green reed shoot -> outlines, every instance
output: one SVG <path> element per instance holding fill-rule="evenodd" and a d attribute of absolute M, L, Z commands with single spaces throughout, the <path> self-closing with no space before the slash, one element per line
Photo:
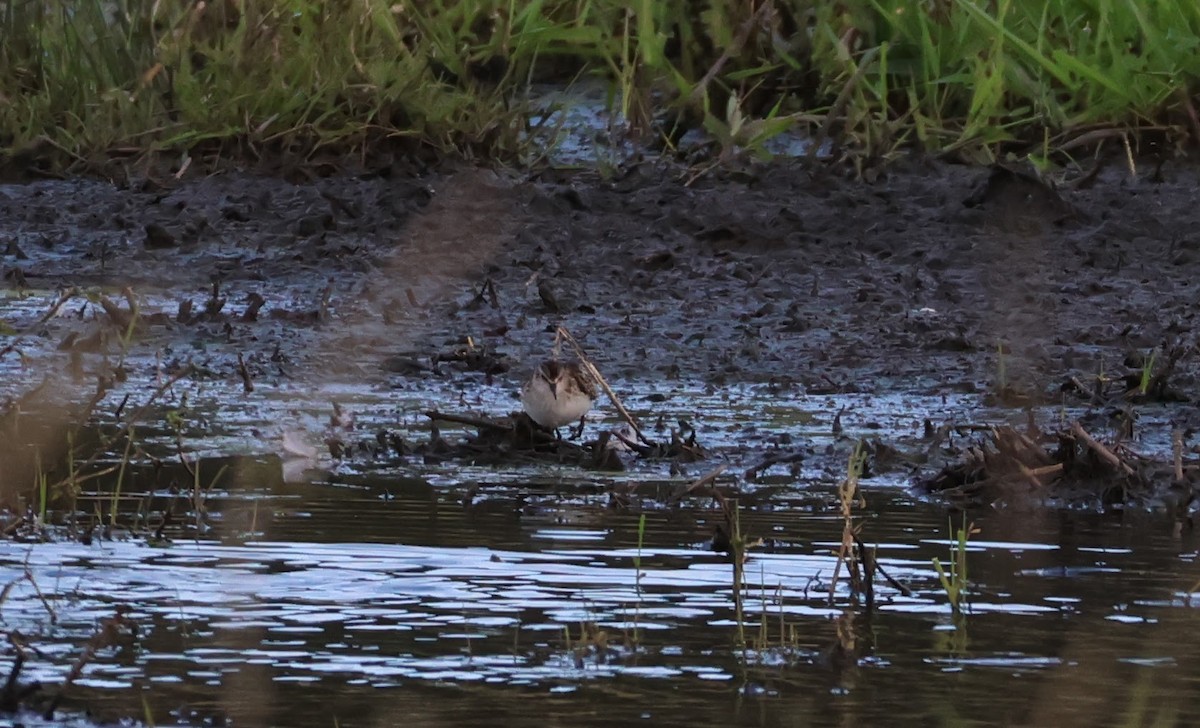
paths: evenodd
<path fill-rule="evenodd" d="M 948 571 L 937 557 L 933 557 L 932 562 L 952 610 L 957 615 L 962 613 L 969 587 L 967 556 L 969 537 L 980 532 L 973 524 L 968 524 L 964 513 L 962 526 L 956 530 L 951 523 L 949 527 L 951 535 L 954 540 L 951 551 Z"/>
<path fill-rule="evenodd" d="M 142 704 L 144 725 L 150 728 L 155 728 L 156 724 L 154 720 L 153 710 L 150 705 L 145 692 L 143 692 L 140 697 Z"/>
<path fill-rule="evenodd" d="M 637 601 L 634 614 L 634 626 L 632 638 L 632 642 L 635 648 L 640 642 L 640 609 L 643 603 L 642 584 L 642 556 L 646 527 L 646 517 L 644 513 L 639 515 L 638 529 L 637 551 L 633 560 L 635 568 L 635 588 L 637 595 Z"/>
<path fill-rule="evenodd" d="M 1138 393 L 1144 396 L 1147 394 L 1149 385 L 1153 378 L 1153 372 L 1157 351 L 1155 350 L 1148 356 L 1144 358 L 1139 382 Z"/>

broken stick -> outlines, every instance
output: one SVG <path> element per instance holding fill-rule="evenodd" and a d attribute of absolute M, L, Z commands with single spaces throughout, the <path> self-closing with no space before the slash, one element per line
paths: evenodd
<path fill-rule="evenodd" d="M 1114 468 L 1120 470 L 1126 474 L 1131 476 L 1135 474 L 1134 469 L 1122 460 L 1109 448 L 1096 440 L 1076 421 L 1072 423 L 1071 432 L 1084 443 L 1103 460 L 1108 463 Z"/>

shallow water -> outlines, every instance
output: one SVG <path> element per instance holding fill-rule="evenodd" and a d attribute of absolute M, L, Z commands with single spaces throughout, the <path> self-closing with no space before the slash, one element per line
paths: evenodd
<path fill-rule="evenodd" d="M 629 125 L 620 112 L 621 99 L 613 94 L 609 86 L 596 80 L 583 80 L 567 88 L 548 86 L 533 89 L 529 102 L 536 111 L 530 118 L 532 128 L 528 138 L 550 163 L 561 167 L 617 168 L 645 154 L 645 144 L 629 132 Z M 776 158 L 803 158 L 809 154 L 814 140 L 798 129 L 787 129 L 760 142 L 761 150 Z M 711 146 L 714 139 L 704 131 L 693 129 L 684 134 L 677 144 L 677 151 L 682 155 Z M 832 155 L 832 145 L 826 140 L 816 152 L 817 157 L 827 158 Z"/>
<path fill-rule="evenodd" d="M 227 717 L 237 725 L 393 725 L 400 715 L 423 723 L 610 724 L 631 721 L 754 724 L 914 723 L 1097 724 L 1121 714 L 1140 725 L 1157 716 L 1182 725 L 1200 718 L 1194 682 L 1196 608 L 1187 601 L 1197 577 L 1195 537 L 1175 535 L 1167 517 L 1137 512 L 1122 519 L 1064 511 L 978 513 L 969 555 L 973 593 L 969 615 L 953 620 L 930 560 L 948 557 L 946 512 L 887 487 L 869 490 L 862 537 L 878 546 L 880 563 L 912 596 L 880 582 L 875 613 L 847 609 L 843 585 L 829 606 L 828 586 L 841 527 L 826 489 L 752 498 L 741 519 L 744 531 L 767 540 L 746 562 L 746 650 L 739 649 L 729 562 L 707 548 L 717 513 L 695 501 L 675 509 L 647 506 L 644 532 L 636 512 L 607 508 L 606 499 L 565 478 L 556 486 L 507 483 L 482 486 L 464 507 L 464 489 L 391 475 L 355 475 L 264 487 L 238 479 L 214 501 L 225 538 L 152 546 L 140 538 L 3 547 L 0 580 L 17 580 L 26 564 L 57 618 L 54 625 L 29 581 L 18 581 L 0 610 L 6 625 L 30 637 L 41 652 L 24 676 L 59 685 L 100 619 L 127 604 L 140 632 L 136 643 L 99 652 L 69 695 L 68 707 L 87 707 L 100 717 L 142 716 L 144 700 L 158 725 L 197 725 Z M 857 655 L 845 665 L 828 659 L 839 621 L 857 636 Z M 231 524 L 253 512 L 260 518 L 251 538 L 236 538 Z M 606 633 L 604 648 L 579 643 L 586 623 Z M 267 473 L 279 462 L 266 461 L 242 472 Z"/>

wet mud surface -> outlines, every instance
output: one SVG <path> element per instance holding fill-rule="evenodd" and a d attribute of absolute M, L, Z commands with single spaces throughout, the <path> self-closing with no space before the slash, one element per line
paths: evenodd
<path fill-rule="evenodd" d="M 303 392 L 328 403 L 366 388 L 411 404 L 376 413 L 378 422 L 419 419 L 422 395 L 439 391 L 466 411 L 500 416 L 519 407 L 513 393 L 537 361 L 548 353 L 558 324 L 572 330 L 604 374 L 632 394 L 635 415 L 668 430 L 677 418 L 704 417 L 689 398 L 700 390 L 758 410 L 836 394 L 923 399 L 895 409 L 912 436 L 926 417 L 939 424 L 964 414 L 938 405 L 955 399 L 998 404 L 1015 417 L 1025 405 L 1096 407 L 1065 383 L 1138 377 L 1138 362 L 1176 346 L 1191 347 L 1200 238 L 1194 237 L 1196 170 L 1165 166 L 1162 181 L 1136 180 L 1117 166 L 1054 191 L 1020 174 L 912 161 L 870 185 L 791 162 L 730 176 L 689 177 L 687 170 L 644 164 L 609 180 L 585 173 L 547 172 L 531 176 L 468 168 L 317 179 L 300 184 L 239 174 L 119 187 L 98 180 L 52 181 L 0 187 L 0 256 L 7 299 L 1 307 L 13 346 L 1 360 L 3 397 L 19 396 L 50 370 L 58 390 L 92 391 L 91 376 L 119 355 L 131 306 L 141 314 L 124 362 L 131 381 L 152 382 L 191 364 L 234 430 L 239 409 L 260 410 L 278 438 L 281 423 L 270 403 L 285 407 Z M 1171 371 L 1171 390 L 1185 398 L 1195 388 L 1196 358 L 1186 355 Z M 1150 413 L 1184 428 L 1197 423 L 1194 407 L 1177 401 Z M 76 285 L 92 297 L 71 299 L 48 323 L 40 323 L 61 289 Z M 880 423 L 852 407 L 837 424 L 867 434 Z M 842 403 L 830 403 L 813 427 L 829 430 Z M 741 438 L 751 450 L 789 443 Z"/>

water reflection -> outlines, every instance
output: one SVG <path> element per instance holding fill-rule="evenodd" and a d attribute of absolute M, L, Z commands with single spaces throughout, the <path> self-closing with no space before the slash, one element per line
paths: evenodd
<path fill-rule="evenodd" d="M 639 537 L 638 515 L 565 493 L 530 497 L 512 484 L 494 485 L 469 507 L 455 489 L 434 489 L 422 481 L 360 478 L 352 487 L 292 483 L 276 492 L 226 493 L 230 513 L 252 502 L 271 515 L 254 540 L 178 540 L 170 546 L 151 546 L 141 539 L 4 547 L 0 577 L 14 584 L 0 611 L 7 625 L 35 638 L 42 657 L 29 663 L 26 676 L 59 685 L 99 621 L 125 603 L 142 629 L 136 649 L 104 650 L 87 668 L 70 700 L 103 716 L 140 715 L 143 696 L 159 724 L 198 724 L 222 716 L 247 725 L 392 725 L 397 714 L 460 724 L 614 723 L 643 719 L 775 725 L 803 715 L 803 723 L 969 721 L 1029 724 L 1100 722 L 1114 714 L 1196 718 L 1188 672 L 1195 660 L 1193 609 L 1185 599 L 1194 582 L 1195 545 L 1153 514 L 1127 514 L 1123 522 L 1082 514 L 1053 512 L 973 514 L 983 532 L 970 546 L 971 577 L 977 587 L 966 619 L 952 617 L 929 560 L 949 551 L 944 510 L 913 502 L 894 489 L 873 494 L 864 532 L 887 572 L 913 590 L 911 597 L 880 583 L 875 613 L 846 609 L 844 590 L 829 603 L 828 588 L 840 526 L 812 495 L 805 509 L 777 509 L 762 501 L 744 512 L 743 528 L 770 538 L 746 563 L 745 648 L 738 647 L 729 562 L 706 548 L 714 515 L 700 504 L 650 509 Z M 856 650 L 847 662 L 834 647 L 840 628 L 852 631 Z M 55 624 L 23 572 L 26 564 L 55 612 Z"/>

